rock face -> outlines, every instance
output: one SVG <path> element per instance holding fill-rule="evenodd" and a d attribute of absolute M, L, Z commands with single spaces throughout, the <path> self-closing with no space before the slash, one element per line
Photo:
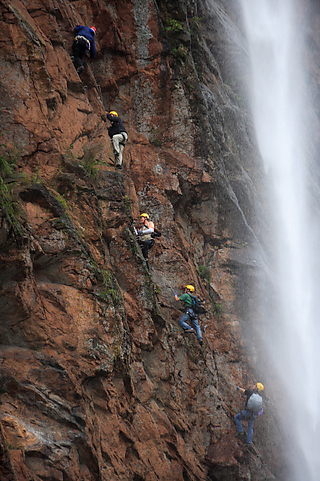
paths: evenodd
<path fill-rule="evenodd" d="M 254 372 L 244 349 L 246 328 L 250 330 L 255 316 L 256 281 L 263 266 L 262 248 L 265 228 L 256 189 L 263 183 L 250 118 L 245 109 L 246 95 L 234 54 L 245 63 L 245 51 L 237 9 L 231 2 L 133 0 L 100 2 L 53 0 L 34 1 L 4 0 L 1 5 L 1 27 L 0 168 L 1 172 L 0 369 L 0 480 L 50 481 L 259 480 L 283 479 L 285 467 L 277 421 L 269 406 L 254 427 L 255 452 L 248 451 L 235 436 L 234 416 L 244 404 L 235 386 L 252 382 L 263 371 Z M 183 285 L 193 283 L 199 296 L 205 301 L 206 313 L 200 317 L 205 346 L 201 347 L 193 334 L 184 334 L 178 323 L 182 308 L 174 299 L 174 292 L 182 293 Z M 96 26 L 97 54 L 79 78 L 70 58 L 74 27 L 78 24 Z M 116 110 L 127 125 L 129 140 L 124 152 L 124 169 L 116 172 L 104 110 Z M 132 227 L 141 212 L 148 212 L 162 234 L 150 252 L 150 274 L 146 267 Z"/>

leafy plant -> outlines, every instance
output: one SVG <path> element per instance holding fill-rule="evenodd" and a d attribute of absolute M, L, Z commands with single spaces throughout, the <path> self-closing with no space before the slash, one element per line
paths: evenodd
<path fill-rule="evenodd" d="M 16 183 L 10 178 L 14 172 L 17 160 L 20 152 L 15 148 L 8 149 L 7 144 L 0 144 L 5 150 L 5 154 L 0 154 L 0 207 L 12 229 L 16 237 L 21 237 L 25 234 L 24 229 L 17 217 L 19 216 L 18 202 L 15 200 L 13 192 Z"/>
<path fill-rule="evenodd" d="M 0 174 L 0 206 L 4 212 L 5 216 L 16 234 L 23 235 L 24 231 L 17 218 L 19 212 L 18 205 L 13 199 L 11 190 L 12 184 L 10 184 L 10 188 L 6 185 L 3 179 Z"/>
<path fill-rule="evenodd" d="M 210 276 L 211 278 L 210 270 L 207 266 L 203 265 L 199 265 L 196 269 L 199 275 L 202 279 L 206 279 L 209 283 L 210 281 Z"/>
<path fill-rule="evenodd" d="M 184 30 L 184 26 L 182 22 L 174 19 L 168 19 L 166 22 L 166 26 L 165 28 L 168 33 L 170 33 L 175 32 L 173 33 L 183 32 Z"/>
<path fill-rule="evenodd" d="M 91 147 L 90 147 L 85 150 L 84 155 L 81 161 L 82 164 L 88 173 L 90 177 L 94 179 L 97 175 L 100 162 L 100 160 L 97 160 L 98 152 L 99 149 L 95 146 Z"/>
<path fill-rule="evenodd" d="M 183 45 L 179 45 L 177 48 L 173 48 L 173 51 L 172 49 L 173 54 L 176 58 L 185 59 L 187 56 L 189 52 L 187 47 Z"/>
<path fill-rule="evenodd" d="M 14 145 L 13 146 L 9 146 L 5 143 L 1 143 L 0 145 L 2 157 L 11 165 L 16 165 L 17 162 L 20 157 L 20 153 L 22 151 Z M 5 153 L 5 157 L 4 158 L 4 153 Z"/>
<path fill-rule="evenodd" d="M 40 164 L 38 161 L 38 164 L 36 168 L 34 170 L 32 174 L 32 180 L 33 184 L 40 183 L 41 183 L 40 172 Z"/>
<path fill-rule="evenodd" d="M 10 161 L 10 159 L 6 158 L 2 155 L 0 155 L 0 176 L 4 178 L 10 176 L 13 172 L 14 169 L 13 164 L 14 166 L 13 162 Z"/>
<path fill-rule="evenodd" d="M 101 270 L 97 267 L 94 261 L 92 261 L 93 265 L 95 266 L 96 274 L 98 277 L 102 278 L 103 285 L 104 289 L 100 292 L 96 293 L 96 297 L 102 301 L 108 303 L 112 302 L 115 307 L 118 306 L 121 300 L 121 296 L 111 271 Z"/>
<path fill-rule="evenodd" d="M 95 178 L 97 174 L 98 168 L 98 163 L 95 158 L 95 156 L 91 157 L 85 158 L 82 160 L 82 163 L 84 167 L 88 173 L 91 178 Z"/>
<path fill-rule="evenodd" d="M 68 210 L 69 209 L 66 199 L 60 194 L 58 193 L 57 192 L 55 196 L 58 201 L 62 206 L 64 210 Z"/>
<path fill-rule="evenodd" d="M 204 17 L 200 17 L 196 16 L 194 18 L 193 16 L 190 20 L 190 22 L 193 26 L 194 25 L 198 26 L 200 22 L 204 19 Z"/>
<path fill-rule="evenodd" d="M 125 233 L 124 239 L 126 240 L 126 241 L 131 251 L 133 256 L 136 256 L 139 252 L 136 236 L 127 226 L 124 233 Z"/>

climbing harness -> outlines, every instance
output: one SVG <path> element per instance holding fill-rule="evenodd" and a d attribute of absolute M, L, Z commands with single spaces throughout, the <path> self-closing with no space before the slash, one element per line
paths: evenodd
<path fill-rule="evenodd" d="M 74 41 L 78 42 L 80 40 L 85 41 L 85 42 L 87 45 L 87 50 L 91 51 L 90 50 L 90 42 L 86 37 L 79 35 L 77 35 L 74 39 Z"/>

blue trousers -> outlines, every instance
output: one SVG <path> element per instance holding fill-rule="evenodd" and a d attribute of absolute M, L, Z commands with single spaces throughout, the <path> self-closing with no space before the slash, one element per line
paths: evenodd
<path fill-rule="evenodd" d="M 198 322 L 198 318 L 197 316 L 191 308 L 188 308 L 184 314 L 180 317 L 179 324 L 184 330 L 188 329 L 192 326 L 194 329 L 196 333 L 197 337 L 198 340 L 202 340 L 202 335 L 200 327 Z M 191 326 L 186 322 L 191 322 Z"/>
<path fill-rule="evenodd" d="M 243 428 L 241 422 L 243 420 L 247 420 L 248 422 L 247 437 L 247 442 L 249 445 L 252 441 L 253 433 L 253 427 L 254 421 L 257 415 L 250 412 L 246 410 L 241 411 L 243 412 L 237 414 L 234 419 L 235 419 L 235 423 L 237 427 L 239 433 L 243 432 Z"/>

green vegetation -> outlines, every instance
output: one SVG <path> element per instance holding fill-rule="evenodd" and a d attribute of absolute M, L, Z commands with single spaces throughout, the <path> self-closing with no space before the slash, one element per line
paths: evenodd
<path fill-rule="evenodd" d="M 0 174 L 2 178 L 5 178 L 10 176 L 13 172 L 15 163 L 10 160 L 12 159 L 8 159 L 6 158 L 2 155 L 0 155 Z"/>
<path fill-rule="evenodd" d="M 56 192 L 55 196 L 57 200 L 62 206 L 64 210 L 68 210 L 69 208 L 66 200 L 61 194 L 57 193 Z"/>
<path fill-rule="evenodd" d="M 139 254 L 138 243 L 137 245 L 136 237 L 130 229 L 129 227 L 126 227 L 124 231 L 125 239 L 130 248 L 131 252 L 132 252 L 133 256 L 135 256 Z"/>
<path fill-rule="evenodd" d="M 185 59 L 188 55 L 189 51 L 187 47 L 183 45 L 179 45 L 177 48 L 173 48 L 172 52 L 175 57 L 181 59 Z"/>
<path fill-rule="evenodd" d="M 165 30 L 169 33 L 176 33 L 183 32 L 184 30 L 184 26 L 183 22 L 173 19 L 167 19 L 166 22 Z"/>
<path fill-rule="evenodd" d="M 216 302 L 212 300 L 214 314 L 217 316 L 221 315 L 222 314 L 224 310 L 223 305 L 222 303 Z"/>
<path fill-rule="evenodd" d="M 162 140 L 155 138 L 156 139 L 151 139 L 150 142 L 153 146 L 157 147 L 161 147 L 163 143 Z"/>
<path fill-rule="evenodd" d="M 96 157 L 94 156 L 84 156 L 82 160 L 82 164 L 88 173 L 90 177 L 94 179 L 96 177 L 98 169 L 98 161 L 96 161 Z"/>
<path fill-rule="evenodd" d="M 210 270 L 207 266 L 203 265 L 199 265 L 196 269 L 198 274 L 200 277 L 200 278 L 205 279 L 209 282 L 210 282 Z"/>
<path fill-rule="evenodd" d="M 165 30 L 171 40 L 169 40 L 172 45 L 172 53 L 174 57 L 178 60 L 182 61 L 186 59 L 189 54 L 189 50 L 187 46 L 182 43 L 182 36 L 185 32 L 186 27 L 185 22 L 170 18 L 165 19 Z M 158 143 L 160 141 L 155 138 L 153 142 L 152 141 L 153 145 L 161 147 L 161 145 L 156 145 L 154 142 Z"/>
<path fill-rule="evenodd" d="M 70 144 L 69 148 L 65 154 L 65 158 L 73 163 L 77 164 L 82 165 L 87 172 L 91 179 L 95 179 L 99 170 L 99 165 L 101 164 L 101 160 L 97 159 L 99 152 L 99 146 L 93 146 L 87 147 L 84 151 L 84 155 L 80 160 L 73 152 L 73 144 Z"/>
<path fill-rule="evenodd" d="M 98 152 L 97 148 L 94 146 L 95 147 L 91 147 L 87 148 L 84 152 L 84 155 L 81 161 L 81 162 L 83 166 L 89 174 L 90 178 L 94 179 L 97 175 L 99 168 L 100 160 L 97 160 Z"/>
<path fill-rule="evenodd" d="M 159 128 L 153 128 L 151 131 L 151 133 L 149 141 L 152 145 L 156 147 L 160 147 L 163 145 L 163 141 L 161 138 L 161 133 Z"/>
<path fill-rule="evenodd" d="M 0 154 L 0 206 L 2 209 L 15 234 L 23 235 L 24 231 L 17 218 L 19 212 L 18 205 L 13 196 L 13 191 L 15 184 L 15 182 L 10 181 L 10 183 L 5 181 L 13 175 L 16 163 L 16 150 L 12 149 L 12 151 L 5 156 Z M 3 143 L 2 147 L 6 147 Z"/>
<path fill-rule="evenodd" d="M 6 143 L 1 143 L 0 146 L 2 154 L 5 152 L 5 155 L 1 155 L 1 156 L 9 165 L 14 166 L 15 166 L 17 162 L 20 157 L 20 154 L 21 150 L 14 145 L 9 147 Z"/>
<path fill-rule="evenodd" d="M 6 143 L 1 143 L 0 148 L 2 153 L 0 155 L 0 175 L 2 179 L 12 176 L 15 170 L 16 164 L 18 159 L 20 155 L 20 151 L 15 147 L 8 147 Z"/>
<path fill-rule="evenodd" d="M 190 28 L 190 29 L 192 33 L 196 32 L 198 27 L 199 27 L 200 23 L 203 19 L 203 17 L 193 17 L 189 20 Z"/>
<path fill-rule="evenodd" d="M 102 301 L 108 303 L 112 303 L 116 308 L 120 304 L 121 300 L 121 296 L 113 275 L 112 271 L 100 270 L 93 261 L 92 263 L 95 265 L 96 277 L 100 277 L 103 283 L 103 289 L 98 293 L 96 293 L 96 297 Z"/>
<path fill-rule="evenodd" d="M 126 214 L 128 218 L 132 217 L 132 206 L 130 197 L 127 195 L 125 195 L 123 200 Z"/>
<path fill-rule="evenodd" d="M 17 216 L 19 212 L 18 207 L 16 202 L 14 202 L 11 189 L 14 185 L 10 184 L 11 188 L 9 188 L 5 183 L 2 177 L 0 175 L 0 199 L 1 205 L 6 215 L 6 216 L 11 224 L 18 224 L 16 217 Z"/>
<path fill-rule="evenodd" d="M 40 164 L 38 161 L 38 164 L 36 168 L 34 170 L 32 174 L 32 184 L 41 183 L 40 172 Z"/>

